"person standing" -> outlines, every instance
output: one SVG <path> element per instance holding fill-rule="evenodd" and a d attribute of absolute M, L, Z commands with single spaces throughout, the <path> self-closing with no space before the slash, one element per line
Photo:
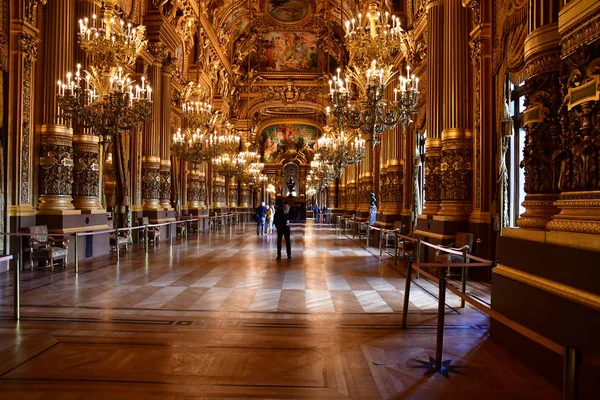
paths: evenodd
<path fill-rule="evenodd" d="M 277 230 L 277 255 L 276 259 L 281 259 L 281 254 L 282 240 L 285 236 L 287 257 L 288 261 L 292 259 L 291 255 L 290 228 L 291 208 L 289 204 L 283 205 L 281 201 L 278 201 L 277 206 L 275 210 L 274 221 L 275 226 Z"/>
<path fill-rule="evenodd" d="M 265 226 L 266 214 L 267 210 L 265 206 L 265 202 L 261 202 L 261 205 L 257 208 L 256 212 L 257 220 L 257 235 L 264 235 L 265 231 Z"/>
<path fill-rule="evenodd" d="M 273 225 L 274 213 L 275 211 L 273 206 L 269 206 L 268 208 L 267 206 L 266 219 L 266 233 L 268 234 L 272 234 Z"/>

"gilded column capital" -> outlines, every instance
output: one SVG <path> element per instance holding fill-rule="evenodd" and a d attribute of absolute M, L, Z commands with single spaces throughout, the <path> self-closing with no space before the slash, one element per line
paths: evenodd
<path fill-rule="evenodd" d="M 20 37 L 19 44 L 19 49 L 25 58 L 31 61 L 37 60 L 38 52 L 38 45 L 40 42 L 40 40 L 34 36 L 27 33 L 23 33 Z"/>
<path fill-rule="evenodd" d="M 445 5 L 444 4 L 444 0 L 427 0 L 424 2 L 425 10 L 427 11 L 432 8 Z"/>
<path fill-rule="evenodd" d="M 162 64 L 169 55 L 169 52 L 167 48 L 163 43 L 159 42 L 150 42 L 147 46 L 147 50 L 154 59 L 155 64 Z"/>
<path fill-rule="evenodd" d="M 38 5 L 45 5 L 47 1 L 48 0 L 25 0 L 25 4 L 24 11 L 25 15 L 25 20 L 29 23 L 33 25 L 35 24 L 35 16 Z"/>
<path fill-rule="evenodd" d="M 472 12 L 473 18 L 473 26 L 477 26 L 481 24 L 480 0 L 462 0 L 462 4 L 465 8 L 469 8 Z"/>

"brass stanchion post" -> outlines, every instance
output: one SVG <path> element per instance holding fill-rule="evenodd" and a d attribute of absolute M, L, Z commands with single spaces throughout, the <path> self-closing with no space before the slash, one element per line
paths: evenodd
<path fill-rule="evenodd" d="M 117 260 L 118 261 L 120 260 L 120 256 L 119 239 L 119 233 L 118 228 L 115 228 L 115 248 Z"/>
<path fill-rule="evenodd" d="M 440 371 L 442 367 L 443 349 L 444 330 L 445 308 L 445 301 L 447 280 L 445 276 L 443 276 L 443 271 L 441 271 L 442 275 L 439 280 L 438 312 L 437 331 L 436 346 L 436 350 L 435 367 L 436 371 Z"/>
<path fill-rule="evenodd" d="M 21 269 L 19 253 L 15 253 L 13 257 L 14 261 L 15 261 L 14 266 L 14 285 L 13 283 L 14 291 L 14 320 L 19 321 L 20 319 L 20 269 Z"/>
<path fill-rule="evenodd" d="M 78 274 L 79 270 L 79 259 L 78 252 L 79 254 L 78 245 L 78 232 L 75 232 L 74 235 L 74 248 L 75 268 L 75 273 Z M 117 252 L 118 250 L 118 245 L 117 247 Z"/>
<path fill-rule="evenodd" d="M 577 382 L 578 375 L 577 371 L 580 360 L 579 352 L 577 348 L 568 345 L 564 347 L 564 360 L 563 383 L 563 400 L 574 400 L 578 399 Z"/>

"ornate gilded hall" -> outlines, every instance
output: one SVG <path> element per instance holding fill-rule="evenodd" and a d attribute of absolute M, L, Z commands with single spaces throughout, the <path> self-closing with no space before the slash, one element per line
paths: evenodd
<path fill-rule="evenodd" d="M 0 390 L 3 398 L 343 398 L 424 399 L 441 398 L 598 399 L 595 378 L 600 374 L 600 0 L 0 0 Z M 283 230 L 291 244 L 287 259 L 280 260 Z"/>

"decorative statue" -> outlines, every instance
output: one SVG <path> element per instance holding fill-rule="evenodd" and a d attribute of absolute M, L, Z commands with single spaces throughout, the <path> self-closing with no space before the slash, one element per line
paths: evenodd
<path fill-rule="evenodd" d="M 290 195 L 292 195 L 293 192 L 295 187 L 295 182 L 292 176 L 291 175 L 289 179 L 286 183 L 286 185 L 288 189 Z"/>
<path fill-rule="evenodd" d="M 374 193 L 372 191 L 370 194 L 371 199 L 370 200 L 370 206 L 369 211 L 370 215 L 369 220 L 369 224 L 372 225 L 375 223 L 376 219 L 377 210 L 376 201 L 377 201 Z"/>

